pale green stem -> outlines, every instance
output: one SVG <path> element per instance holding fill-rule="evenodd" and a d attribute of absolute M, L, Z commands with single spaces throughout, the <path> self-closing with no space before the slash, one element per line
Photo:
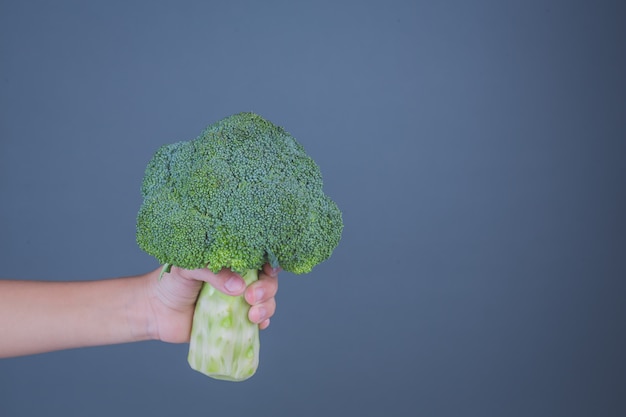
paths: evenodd
<path fill-rule="evenodd" d="M 209 283 L 204 283 L 196 304 L 192 327 L 188 359 L 190 366 L 195 370 L 213 378 L 232 381 L 242 381 L 252 376 L 258 367 L 260 342 L 258 325 L 251 322 L 248 318 L 249 305 L 242 296 L 232 296 L 226 295 L 214 288 Z M 249 270 L 242 274 L 247 286 L 258 279 L 259 270 Z"/>

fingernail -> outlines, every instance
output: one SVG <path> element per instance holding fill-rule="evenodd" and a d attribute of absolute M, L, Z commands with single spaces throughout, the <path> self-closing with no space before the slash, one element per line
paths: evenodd
<path fill-rule="evenodd" d="M 224 286 L 228 291 L 232 293 L 236 293 L 240 292 L 243 288 L 244 284 L 240 278 L 234 276 L 230 278 L 225 282 Z"/>
<path fill-rule="evenodd" d="M 264 307 L 258 307 L 257 310 L 257 317 L 258 315 L 257 323 L 259 323 L 266 319 L 267 311 Z"/>
<path fill-rule="evenodd" d="M 254 301 L 257 302 L 263 299 L 265 292 L 262 288 L 256 288 L 254 292 Z"/>

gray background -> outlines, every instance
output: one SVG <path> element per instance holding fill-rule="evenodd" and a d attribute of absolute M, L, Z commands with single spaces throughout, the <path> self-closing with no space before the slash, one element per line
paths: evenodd
<path fill-rule="evenodd" d="M 321 165 L 327 191 L 344 211 L 344 238 L 332 258 L 306 276 L 281 275 L 278 312 L 262 339 L 261 367 L 254 379 L 238 384 L 213 381 L 187 368 L 185 346 L 153 342 L 65 351 L 0 361 L 0 416 L 183 416 L 194 415 L 339 416 L 626 416 L 625 306 L 626 248 L 625 193 L 626 87 L 625 12 L 621 1 L 318 1 L 294 1 L 0 1 L 0 275 L 9 279 L 84 280 L 142 273 L 156 267 L 156 262 L 137 248 L 134 236 L 135 216 L 140 203 L 139 188 L 145 165 L 158 145 L 195 137 L 207 124 L 239 111 L 254 111 L 288 129 Z"/>

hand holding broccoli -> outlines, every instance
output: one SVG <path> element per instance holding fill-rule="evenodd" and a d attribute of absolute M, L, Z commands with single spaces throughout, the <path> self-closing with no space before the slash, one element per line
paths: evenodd
<path fill-rule="evenodd" d="M 263 329 L 269 327 L 270 317 L 274 314 L 276 307 L 275 295 L 278 287 L 277 277 L 279 271 L 266 264 L 259 276 L 259 280 L 247 287 L 243 279 L 238 275 L 227 269 L 214 273 L 207 268 L 193 270 L 189 270 L 173 267 L 169 274 L 160 280 L 153 277 L 148 282 L 148 296 L 153 314 L 154 338 L 165 342 L 178 343 L 189 342 L 193 315 L 195 304 L 203 282 L 207 282 L 223 293 L 233 296 L 243 295 L 245 299 L 251 306 L 248 312 L 248 319 Z M 153 275 L 157 274 L 156 270 Z"/>

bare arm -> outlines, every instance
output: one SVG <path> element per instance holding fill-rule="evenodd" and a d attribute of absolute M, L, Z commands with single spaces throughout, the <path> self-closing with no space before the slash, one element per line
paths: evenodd
<path fill-rule="evenodd" d="M 145 304 L 146 277 L 137 277 L 97 281 L 77 282 L 0 281 L 0 332 L 3 336 L 0 345 L 0 357 L 31 354 L 61 349 L 145 340 L 150 339 L 151 332 Z"/>
<path fill-rule="evenodd" d="M 188 342 L 195 299 L 203 281 L 208 281 L 222 292 L 238 295 L 244 292 L 244 287 L 235 285 L 241 278 L 228 271 L 214 274 L 207 270 L 188 271 L 174 268 L 171 274 L 166 274 L 162 281 L 158 280 L 159 269 L 139 276 L 82 282 L 55 282 L 0 280 L 0 357 L 18 356 L 71 348 L 132 342 L 155 339 L 170 342 Z M 262 328 L 269 326 L 269 318 L 275 311 L 275 296 L 277 288 L 276 272 L 267 268 L 268 273 L 263 275 L 256 285 L 245 290 L 246 299 L 252 306 L 248 317 Z"/>

